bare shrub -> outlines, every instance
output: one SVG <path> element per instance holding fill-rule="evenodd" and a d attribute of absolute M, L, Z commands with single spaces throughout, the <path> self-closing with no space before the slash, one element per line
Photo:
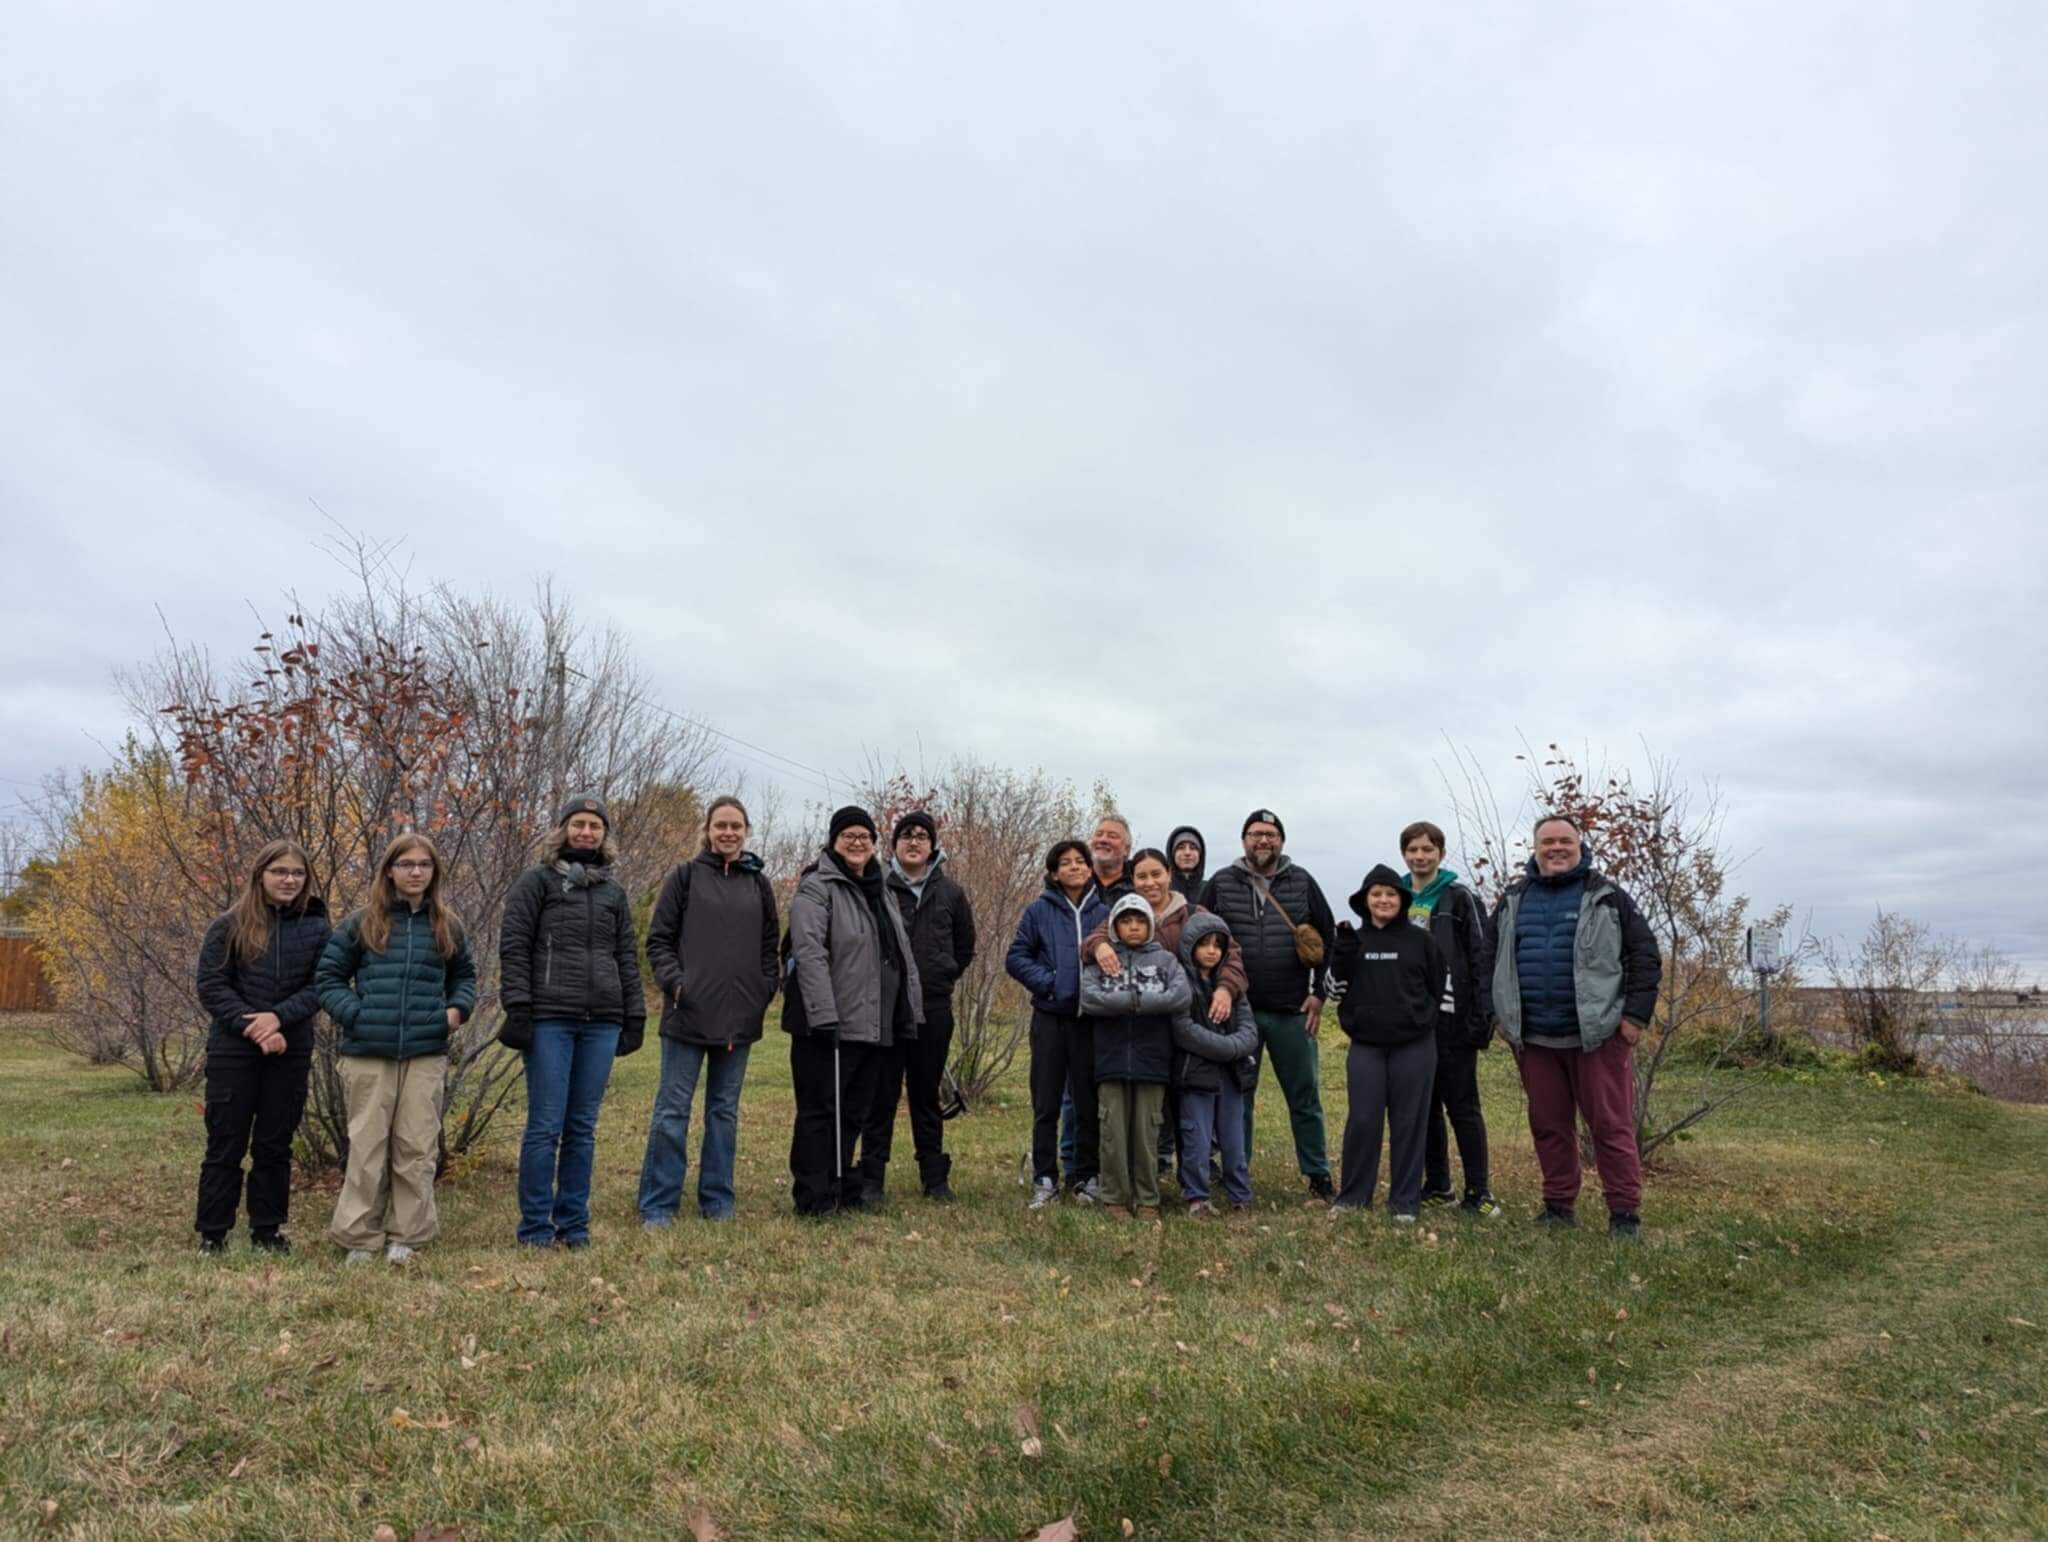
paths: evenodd
<path fill-rule="evenodd" d="M 1935 992 L 1952 964 L 1954 951 L 1934 936 L 1925 924 L 1879 908 L 1869 929 L 1853 949 L 1832 941 L 1821 946 L 1820 955 L 1835 991 L 1840 1018 L 1853 1046 L 1872 1069 L 1901 1074 L 1919 1071 L 1925 1045 L 1936 1024 Z"/>

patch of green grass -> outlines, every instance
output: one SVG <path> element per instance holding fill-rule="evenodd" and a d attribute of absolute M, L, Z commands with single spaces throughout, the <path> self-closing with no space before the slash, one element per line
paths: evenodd
<path fill-rule="evenodd" d="M 1507 1057 L 1486 1056 L 1483 1083 L 1506 1222 L 1440 1218 L 1421 1236 L 1303 1206 L 1276 1086 L 1264 1087 L 1253 1216 L 1150 1228 L 1063 1206 L 1033 1216 L 1015 1179 L 1028 1121 L 1022 1100 L 948 1125 L 960 1204 L 938 1209 L 917 1198 L 905 1126 L 888 1214 L 816 1227 L 789 1217 L 785 1160 L 791 1105 L 783 1040 L 757 1048 L 742 1109 L 739 1222 L 640 1232 L 632 1206 L 658 1057 L 621 1061 L 600 1127 L 593 1250 L 537 1255 L 513 1248 L 516 1118 L 442 1190 L 443 1237 L 408 1267 L 344 1269 L 322 1237 L 332 1185 L 297 1191 L 294 1256 L 196 1257 L 189 1223 L 202 1131 L 194 1097 L 159 1097 L 34 1045 L 16 1020 L 0 1040 L 0 1533 L 39 1527 L 96 1536 L 349 1536 L 457 1524 L 467 1536 L 676 1535 L 705 1513 L 729 1536 L 1014 1536 L 1073 1513 L 1086 1537 L 1137 1536 L 2037 1534 L 2048 1532 L 2048 1224 L 2037 1211 L 2048 1167 L 2048 1117 L 1928 1083 L 1813 1070 L 1771 1077 L 1701 1128 L 1649 1182 L 1644 1245 L 1536 1233 L 1537 1179 Z M 1329 1043 L 1323 1068 L 1333 1146 L 1342 1117 L 1341 1045 Z"/>

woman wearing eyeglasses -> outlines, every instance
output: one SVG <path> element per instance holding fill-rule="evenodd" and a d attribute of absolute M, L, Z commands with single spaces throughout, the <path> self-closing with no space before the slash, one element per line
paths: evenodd
<path fill-rule="evenodd" d="M 791 1061 L 796 1110 L 790 1157 L 795 1208 L 800 1216 L 819 1217 L 860 1206 L 861 1178 L 851 1159 L 854 1141 L 873 1098 L 882 1049 L 916 1037 L 923 1017 L 921 987 L 908 937 L 876 856 L 876 824 L 865 810 L 848 806 L 832 815 L 827 846 L 800 881 L 790 909 L 791 999 L 785 1004 L 784 1027 L 791 1032 Z"/>
<path fill-rule="evenodd" d="M 424 836 L 407 833 L 390 842 L 377 865 L 377 878 L 366 906 L 341 922 L 323 951 L 315 981 L 322 1007 L 341 1029 L 337 1068 L 346 1099 L 349 1145 L 345 1179 L 328 1233 L 353 1265 L 372 1259 L 380 1249 L 391 1263 L 401 1264 L 439 1232 L 434 1190 L 448 1040 L 475 1007 L 475 967 L 462 925 L 443 900 L 443 879 L 437 851 Z"/>

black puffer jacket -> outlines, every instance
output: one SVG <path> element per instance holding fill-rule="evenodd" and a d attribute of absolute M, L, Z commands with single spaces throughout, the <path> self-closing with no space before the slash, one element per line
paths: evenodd
<path fill-rule="evenodd" d="M 1258 895 L 1245 860 L 1241 858 L 1209 878 L 1201 900 L 1203 907 L 1223 917 L 1243 952 L 1251 1005 L 1258 1011 L 1295 1014 L 1312 991 L 1312 972 L 1297 956 L 1292 929 L 1276 907 L 1265 903 Z M 1268 887 L 1294 923 L 1310 926 L 1321 936 L 1327 959 L 1334 937 L 1334 916 L 1314 877 L 1282 855 Z"/>
<path fill-rule="evenodd" d="M 908 930 L 925 1003 L 944 1002 L 976 956 L 977 940 L 973 910 L 962 887 L 944 871 L 944 854 L 935 854 L 920 890 L 912 887 L 891 862 L 886 879 Z"/>
<path fill-rule="evenodd" d="M 228 944 L 233 918 L 222 914 L 209 927 L 202 942 L 197 969 L 197 997 L 212 1019 L 206 1044 L 209 1057 L 261 1056 L 260 1048 L 244 1036 L 245 1014 L 272 1012 L 279 1018 L 290 1054 L 310 1053 L 320 1001 L 314 985 L 315 971 L 331 929 L 324 900 L 309 896 L 302 912 L 296 914 L 271 906 L 269 942 L 260 958 L 247 961 L 232 958 Z"/>
<path fill-rule="evenodd" d="M 692 1045 L 729 1048 L 761 1039 L 765 1012 L 774 995 L 779 975 L 777 903 L 759 857 L 745 851 L 729 863 L 707 849 L 672 871 L 661 890 L 651 921 L 645 952 L 662 996 L 660 1034 L 665 1038 Z"/>
<path fill-rule="evenodd" d="M 534 1021 L 621 1022 L 624 1030 L 616 1052 L 629 1055 L 640 1046 L 646 1014 L 630 901 L 608 867 L 561 862 L 529 868 L 514 882 L 505 902 L 500 944 L 500 996 L 508 1015 L 524 1012 Z"/>

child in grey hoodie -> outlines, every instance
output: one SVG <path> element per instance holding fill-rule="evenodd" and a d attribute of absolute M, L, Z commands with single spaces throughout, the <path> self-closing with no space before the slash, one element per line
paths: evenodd
<path fill-rule="evenodd" d="M 1110 923 L 1121 972 L 1108 977 L 1092 959 L 1083 970 L 1080 992 L 1082 1011 L 1094 1023 L 1094 1058 L 1100 1133 L 1100 1194 L 1110 1216 L 1129 1217 L 1134 1206 L 1143 1219 L 1157 1218 L 1160 1196 L 1155 1154 L 1173 1055 L 1176 1021 L 1187 1017 L 1192 991 L 1179 962 L 1156 941 L 1151 905 L 1139 895 L 1129 893 L 1113 906 Z"/>
<path fill-rule="evenodd" d="M 1247 1000 L 1237 998 L 1232 1017 L 1219 1029 L 1187 1012 L 1174 1021 L 1173 1085 L 1177 1099 L 1182 1150 L 1181 1187 L 1191 1215 L 1213 1214 L 1209 1183 L 1210 1151 L 1220 1143 L 1223 1187 L 1234 1208 L 1245 1209 L 1252 1201 L 1244 1126 L 1242 1073 L 1256 1078 L 1257 1064 L 1250 1059 L 1258 1045 L 1257 1027 Z M 1213 995 L 1231 938 L 1228 925 L 1221 917 L 1203 910 L 1188 918 L 1180 940 L 1180 958 L 1198 1001 Z"/>

